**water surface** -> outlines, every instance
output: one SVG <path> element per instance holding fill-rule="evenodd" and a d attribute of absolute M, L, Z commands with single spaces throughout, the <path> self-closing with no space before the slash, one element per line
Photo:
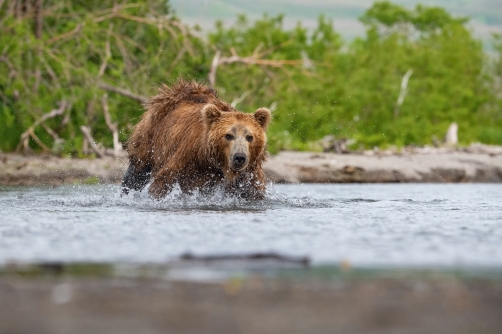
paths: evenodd
<path fill-rule="evenodd" d="M 150 200 L 145 192 L 122 198 L 118 186 L 82 186 L 0 188 L 0 265 L 10 261 L 23 262 L 60 261 L 158 263 L 174 259 L 187 252 L 198 255 L 237 254 L 260 252 L 273 252 L 296 256 L 308 256 L 316 264 L 333 264 L 346 261 L 357 267 L 403 266 L 410 267 L 438 266 L 472 268 L 481 267 L 502 268 L 502 186 L 493 184 L 429 184 L 315 185 L 274 185 L 265 201 L 246 201 L 217 194 L 210 198 L 174 194 L 162 201 Z"/>

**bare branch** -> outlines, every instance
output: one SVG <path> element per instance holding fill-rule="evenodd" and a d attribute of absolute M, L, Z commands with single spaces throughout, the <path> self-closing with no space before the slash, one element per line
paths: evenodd
<path fill-rule="evenodd" d="M 119 34 L 117 34 L 110 30 L 110 34 L 115 37 L 116 45 L 120 52 L 125 66 L 126 72 L 128 72 L 128 74 L 131 74 L 133 66 L 133 62 L 131 60 L 131 55 L 128 53 L 126 45 L 123 40 L 123 36 Z"/>
<path fill-rule="evenodd" d="M 88 120 L 92 119 L 92 118 L 94 115 L 94 110 L 95 100 L 96 100 L 94 95 L 87 104 L 85 115 L 86 115 L 87 119 Z"/>
<path fill-rule="evenodd" d="M 87 120 L 93 119 L 92 118 L 94 114 L 94 107 L 96 99 L 94 95 L 89 102 L 88 102 L 86 110 L 86 114 Z M 84 135 L 82 147 L 82 151 L 84 154 L 88 154 L 89 152 L 89 142 L 85 136 Z"/>
<path fill-rule="evenodd" d="M 21 19 L 22 15 L 22 2 L 20 1 L 14 1 L 14 11 L 16 19 Z"/>
<path fill-rule="evenodd" d="M 33 128 L 44 122 L 49 119 L 54 117 L 63 115 L 66 110 L 71 108 L 71 104 L 70 104 L 66 101 L 61 101 L 59 104 L 59 108 L 51 111 L 50 113 L 45 114 L 38 120 L 32 125 Z"/>
<path fill-rule="evenodd" d="M 113 15 L 120 10 L 124 9 L 135 8 L 139 7 L 142 5 L 137 3 L 125 4 L 117 4 L 115 3 L 113 7 L 100 10 L 95 12 L 96 16 L 92 19 L 96 22 L 100 22 L 106 19 L 107 18 L 99 19 L 101 18 L 96 15 L 108 15 L 111 13 Z"/>
<path fill-rule="evenodd" d="M 69 112 L 71 109 L 71 103 L 68 108 L 67 107 L 68 112 L 64 114 L 64 116 L 60 124 L 58 125 L 57 130 L 59 130 L 61 129 L 69 123 L 71 118 L 70 117 L 70 112 Z"/>
<path fill-rule="evenodd" d="M 34 6 L 35 26 L 35 36 L 37 39 L 41 39 L 42 35 L 43 23 L 43 17 L 42 13 L 43 5 L 43 0 L 37 0 L 34 2 Z"/>
<path fill-rule="evenodd" d="M 34 139 L 37 144 L 45 151 L 49 151 L 49 149 L 36 135 L 33 130 L 33 128 L 29 128 L 28 130 L 22 133 L 20 141 L 17 148 L 18 152 L 20 149 L 22 145 L 23 149 L 23 152 L 26 153 L 30 151 L 29 142 L 30 137 Z"/>
<path fill-rule="evenodd" d="M 85 24 L 79 23 L 74 29 L 70 31 L 54 37 L 50 39 L 46 42 L 48 45 L 56 42 L 63 39 L 68 38 L 80 32 L 82 29 L 84 25 Z"/>
<path fill-rule="evenodd" d="M 40 61 L 43 63 L 45 68 L 47 72 L 50 76 L 52 80 L 52 82 L 56 87 L 61 88 L 61 85 L 58 77 L 50 65 L 45 58 L 44 56 L 40 57 Z"/>
<path fill-rule="evenodd" d="M 256 57 L 259 58 L 263 57 L 277 50 L 278 50 L 287 45 L 293 43 L 293 40 L 291 39 L 273 46 L 263 51 L 256 54 Z M 259 49 L 261 49 L 260 47 Z"/>
<path fill-rule="evenodd" d="M 4 62 L 8 67 L 10 71 L 9 75 L 9 79 L 17 74 L 17 72 L 14 66 L 7 57 L 2 55 L 1 57 L 0 55 L 0 62 Z"/>
<path fill-rule="evenodd" d="M 29 137 L 33 138 L 37 143 L 37 144 L 45 150 L 49 150 L 46 145 L 45 146 L 35 134 L 34 130 L 37 126 L 49 119 L 62 115 L 66 110 L 71 108 L 71 104 L 66 101 L 61 101 L 59 104 L 59 108 L 55 109 L 50 112 L 45 114 L 33 123 L 34 124 L 21 134 L 21 138 L 19 143 L 16 149 L 17 152 L 22 148 L 25 153 L 29 151 Z"/>
<path fill-rule="evenodd" d="M 113 137 L 113 153 L 114 157 L 119 157 L 120 154 L 122 150 L 122 146 L 119 141 L 119 139 L 118 124 L 111 121 L 111 117 L 109 111 L 109 107 L 107 101 L 107 96 L 108 95 L 104 94 L 101 103 L 102 101 L 102 106 L 104 114 L 106 124 L 112 133 Z"/>
<path fill-rule="evenodd" d="M 45 151 L 50 151 L 50 149 L 44 144 L 43 143 L 34 132 L 33 128 L 29 128 L 28 131 L 29 134 L 41 148 Z"/>
<path fill-rule="evenodd" d="M 84 154 L 88 154 L 89 152 L 88 153 L 89 147 L 89 143 L 86 137 L 84 135 L 82 147 L 82 151 Z"/>
<path fill-rule="evenodd" d="M 142 45 L 136 41 L 132 38 L 128 36 L 114 32 L 113 30 L 107 30 L 106 33 L 109 34 L 110 34 L 116 38 L 120 39 L 125 41 L 125 44 L 130 45 L 140 50 L 145 53 L 146 53 L 150 52 Z M 166 41 L 162 40 L 161 43 L 163 43 Z"/>
<path fill-rule="evenodd" d="M 43 21 L 42 9 L 43 5 L 43 0 L 35 0 L 34 3 L 35 29 L 34 27 L 35 38 L 40 41 L 42 37 Z M 37 93 L 40 85 L 42 73 L 40 66 L 40 62 L 38 62 L 36 66 L 35 73 L 35 80 L 33 88 L 33 92 Z M 38 45 L 37 50 L 37 58 L 40 59 L 42 55 L 42 49 L 41 45 Z"/>
<path fill-rule="evenodd" d="M 141 103 L 145 103 L 147 101 L 147 97 L 136 94 L 128 90 L 123 88 L 117 87 L 104 83 L 99 83 L 98 86 L 99 88 L 107 91 L 116 93 L 124 96 L 137 101 Z"/>
<path fill-rule="evenodd" d="M 231 102 L 231 106 L 235 108 L 238 104 L 244 100 L 252 91 L 251 90 L 247 90 L 239 97 L 235 99 Z"/>
<path fill-rule="evenodd" d="M 251 56 L 245 57 L 240 57 L 233 46 L 230 50 L 232 57 L 220 57 L 222 53 L 218 50 L 215 55 L 213 59 L 208 77 L 209 82 L 214 86 L 215 85 L 217 69 L 219 65 L 233 63 L 240 63 L 248 65 L 261 65 L 273 67 L 281 67 L 285 65 L 298 65 L 303 63 L 303 60 L 276 60 L 262 59 L 258 57 L 264 55 L 264 51 L 260 54 L 255 52 Z"/>
<path fill-rule="evenodd" d="M 80 69 L 69 62 L 68 63 L 67 59 L 60 58 L 49 49 L 47 47 L 44 51 L 48 56 L 57 62 L 63 65 L 62 70 L 64 74 L 67 81 L 71 81 L 71 77 L 69 69 L 72 69 L 78 71 L 82 69 Z"/>
<path fill-rule="evenodd" d="M 195 34 L 191 32 L 189 28 L 183 24 L 174 20 L 170 20 L 164 17 L 139 17 L 122 12 L 119 12 L 120 6 L 114 6 L 113 10 L 109 13 L 103 16 L 96 17 L 92 20 L 96 23 L 115 17 L 150 25 L 154 25 L 160 29 L 164 29 L 168 31 L 174 39 L 178 39 L 178 35 L 172 27 L 176 27 L 184 37 L 189 35 L 200 40 L 201 38 Z M 189 39 L 185 38 L 181 41 L 190 55 L 194 57 L 195 52 Z"/>
<path fill-rule="evenodd" d="M 223 64 L 233 63 L 237 62 L 249 65 L 264 65 L 274 67 L 280 67 L 284 65 L 297 65 L 302 64 L 303 60 L 274 60 L 260 59 L 256 59 L 253 57 L 248 57 L 244 58 L 232 56 L 227 58 L 220 58 L 220 65 Z"/>
<path fill-rule="evenodd" d="M 55 131 L 54 131 L 44 123 L 40 125 L 46 130 L 46 131 L 54 140 L 55 141 L 61 140 L 61 139 Z"/>
<path fill-rule="evenodd" d="M 253 54 L 254 57 L 259 57 L 259 53 L 261 49 L 262 49 L 264 45 L 263 42 L 259 42 L 261 43 L 254 49 Z"/>
<path fill-rule="evenodd" d="M 110 40 L 110 36 L 113 25 L 114 24 L 110 23 L 107 35 L 107 37 L 105 45 L 105 56 L 100 67 L 98 74 L 99 77 L 102 77 L 106 70 L 108 63 L 108 61 L 111 57 Z"/>
<path fill-rule="evenodd" d="M 213 59 L 208 77 L 211 86 L 215 86 L 216 74 L 217 68 L 219 64 L 219 59 L 221 55 L 221 51 L 218 50 L 215 55 Z"/>
<path fill-rule="evenodd" d="M 94 140 L 94 139 L 91 134 L 91 132 L 89 128 L 85 126 L 81 126 L 81 130 L 84 135 L 85 138 L 90 145 L 92 150 L 95 152 L 98 157 L 102 158 L 105 156 L 105 152 L 98 146 Z"/>
<path fill-rule="evenodd" d="M 172 70 L 182 58 L 184 54 L 185 54 L 187 50 L 185 46 L 184 45 L 174 60 L 171 64 L 168 70 L 167 71 L 168 73 L 172 71 Z"/>
<path fill-rule="evenodd" d="M 409 69 L 403 77 L 402 79 L 400 91 L 395 110 L 394 111 L 394 118 L 396 118 L 399 116 L 400 108 L 403 103 L 406 96 L 408 92 L 407 86 L 410 78 L 413 73 L 413 69 Z"/>

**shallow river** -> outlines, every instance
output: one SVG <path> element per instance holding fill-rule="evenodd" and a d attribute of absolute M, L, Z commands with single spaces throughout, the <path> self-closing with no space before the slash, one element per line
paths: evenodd
<path fill-rule="evenodd" d="M 26 188 L 0 188 L 0 265 L 10 261 L 29 262 L 47 261 L 136 262 L 161 263 L 189 252 L 196 255 L 244 254 L 258 252 L 272 252 L 295 256 L 307 256 L 316 264 L 336 264 L 343 260 L 360 267 L 402 266 L 411 267 L 490 267 L 502 268 L 502 185 L 476 184 L 315 185 L 274 185 L 267 200 L 255 202 L 248 202 L 216 195 L 210 198 L 184 197 L 176 193 L 162 201 L 152 201 L 143 193 L 121 198 L 118 186 L 74 186 Z"/>

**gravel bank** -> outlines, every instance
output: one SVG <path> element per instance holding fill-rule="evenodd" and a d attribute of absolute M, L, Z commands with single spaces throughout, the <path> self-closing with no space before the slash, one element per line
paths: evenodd
<path fill-rule="evenodd" d="M 266 166 L 266 171 L 273 182 L 296 183 L 378 183 L 401 182 L 432 182 L 436 183 L 447 182 L 480 182 L 497 183 L 502 182 L 502 155 L 460 152 L 436 153 L 429 154 L 383 155 L 341 154 L 294 152 L 282 152 L 270 158 Z"/>

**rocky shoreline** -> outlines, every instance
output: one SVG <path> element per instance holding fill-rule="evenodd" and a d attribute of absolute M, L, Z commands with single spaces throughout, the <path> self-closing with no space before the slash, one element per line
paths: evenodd
<path fill-rule="evenodd" d="M 272 181 L 280 183 L 464 183 L 468 182 L 489 183 L 502 183 L 502 155 L 493 155 L 476 153 L 456 152 L 450 152 L 430 154 L 382 155 L 331 154 L 327 153 L 282 152 L 276 156 L 270 158 L 265 170 Z"/>
<path fill-rule="evenodd" d="M 103 183 L 119 183 L 127 167 L 127 158 L 119 159 L 106 156 L 98 159 L 78 159 L 62 158 L 51 155 L 29 155 L 9 154 L 4 153 L 0 155 L 0 185 L 9 186 L 20 186 L 55 185 L 78 183 L 86 183 L 90 184 Z"/>
<path fill-rule="evenodd" d="M 406 149 L 399 152 L 391 151 L 370 151 L 346 154 L 284 151 L 269 158 L 265 166 L 265 171 L 270 181 L 277 183 L 406 183 L 410 182 L 425 183 L 460 183 L 469 182 L 502 183 L 502 147 L 482 145 L 477 144 L 461 149 L 435 148 L 424 148 Z M 100 183 L 119 183 L 127 167 L 127 157 L 118 158 L 106 157 L 96 159 L 76 159 L 64 158 L 48 155 L 33 155 L 29 156 L 7 153 L 0 153 L 0 186 L 14 186 L 55 185 L 77 183 L 95 184 Z"/>

